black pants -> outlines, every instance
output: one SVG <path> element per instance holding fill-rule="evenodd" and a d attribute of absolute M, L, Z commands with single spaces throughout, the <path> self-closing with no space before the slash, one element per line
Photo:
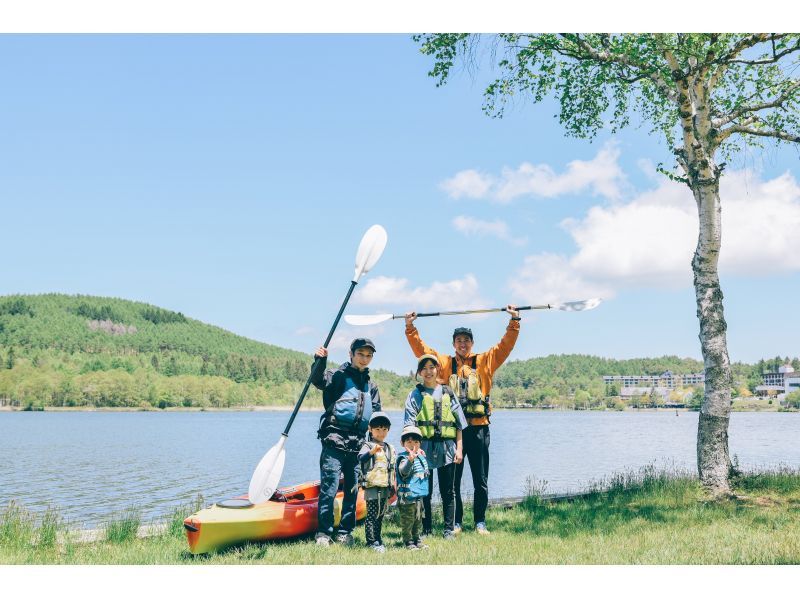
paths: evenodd
<path fill-rule="evenodd" d="M 388 491 L 386 491 L 387 496 L 381 495 L 376 499 L 371 499 L 366 501 L 367 507 L 367 515 L 365 521 L 365 536 L 367 545 L 383 544 L 381 535 L 383 519 L 387 509 L 388 497 Z"/>
<path fill-rule="evenodd" d="M 475 524 L 485 522 L 485 514 L 488 503 L 488 483 L 490 432 L 488 424 L 483 426 L 469 426 L 462 431 L 462 436 L 464 459 L 461 464 L 456 465 L 454 485 L 455 493 L 455 523 L 459 525 L 463 524 L 463 506 L 460 492 L 464 463 L 468 459 L 472 477 L 474 489 L 474 503 L 473 507 Z"/>
<path fill-rule="evenodd" d="M 439 489 L 442 500 L 444 523 L 444 532 L 453 531 L 455 520 L 455 508 L 454 499 L 456 495 L 454 482 L 456 467 L 456 463 L 451 463 L 435 470 L 438 474 Z M 428 480 L 428 496 L 423 499 L 424 516 L 423 517 L 423 533 L 431 534 L 432 527 L 432 515 L 431 500 L 433 489 L 433 470 L 431 470 Z"/>

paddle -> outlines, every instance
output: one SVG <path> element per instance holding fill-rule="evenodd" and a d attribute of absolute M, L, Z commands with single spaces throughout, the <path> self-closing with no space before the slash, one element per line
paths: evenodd
<path fill-rule="evenodd" d="M 596 308 L 603 300 L 599 298 L 593 298 L 585 300 L 568 302 L 557 304 L 548 304 L 517 307 L 517 311 L 530 310 L 553 309 L 570 312 L 579 311 L 585 311 Z M 373 325 L 395 319 L 403 319 L 406 315 L 380 314 L 373 315 L 345 315 L 345 321 L 352 325 Z M 418 313 L 416 317 L 426 317 L 452 315 L 475 314 L 507 311 L 506 307 L 485 309 L 423 313 Z"/>
<path fill-rule="evenodd" d="M 249 487 L 249 499 L 251 503 L 257 503 L 269 500 L 278 486 L 285 462 L 285 444 L 290 429 L 314 377 L 324 360 L 316 359 L 310 375 L 298 399 L 284 431 L 279 440 L 266 454 L 261 460 L 253 473 Z M 355 266 L 355 273 L 348 291 L 323 346 L 327 348 L 352 293 L 360 278 L 372 268 L 381 256 L 387 243 L 387 233 L 381 225 L 373 225 L 363 236 L 356 255 Z"/>

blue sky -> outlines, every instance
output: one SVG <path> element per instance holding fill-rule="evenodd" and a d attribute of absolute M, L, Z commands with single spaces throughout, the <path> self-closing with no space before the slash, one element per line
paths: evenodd
<path fill-rule="evenodd" d="M 386 227 L 390 239 L 381 261 L 361 282 L 347 313 L 373 313 L 487 307 L 603 296 L 608 300 L 593 312 L 526 314 L 514 359 L 558 353 L 580 353 L 622 358 L 671 354 L 700 357 L 690 263 L 697 221 L 689 193 L 654 173 L 654 164 L 669 161 L 665 147 L 644 129 L 602 134 L 593 142 L 566 138 L 554 117 L 554 105 L 519 102 L 500 120 L 481 112 L 483 75 L 463 73 L 438 90 L 426 74 L 431 65 L 406 35 L 293 35 L 57 36 L 3 35 L 0 40 L 0 250 L 3 256 L 0 294 L 59 292 L 112 296 L 149 302 L 258 340 L 310 352 L 323 340 L 349 283 L 355 251 L 362 234 L 374 222 Z M 794 315 L 800 280 L 800 172 L 797 148 L 773 147 L 730 164 L 723 187 L 723 255 L 721 267 L 731 359 L 745 361 L 799 354 L 800 322 Z M 347 339 L 368 332 L 379 346 L 374 365 L 405 372 L 414 364 L 399 321 L 361 331 L 343 324 L 334 342 L 333 359 L 344 360 Z M 420 320 L 423 339 L 445 349 L 454 325 L 472 325 L 478 350 L 485 350 L 503 334 L 505 316 Z"/>

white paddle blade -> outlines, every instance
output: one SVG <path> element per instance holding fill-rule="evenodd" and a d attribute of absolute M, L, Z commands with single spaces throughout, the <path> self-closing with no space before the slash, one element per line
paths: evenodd
<path fill-rule="evenodd" d="M 571 312 L 580 311 L 587 311 L 595 308 L 602 302 L 601 298 L 586 299 L 588 300 L 568 302 L 555 306 L 559 310 Z"/>
<path fill-rule="evenodd" d="M 381 256 L 387 243 L 388 237 L 387 233 L 382 226 L 376 224 L 369 228 L 361 240 L 356 256 L 355 267 L 354 282 L 358 282 L 361 276 L 367 273 L 377 262 Z"/>
<path fill-rule="evenodd" d="M 286 438 L 283 434 L 277 444 L 272 447 L 259 463 L 251 479 L 248 492 L 250 502 L 254 504 L 266 502 L 271 498 L 278 486 L 284 466 L 285 458 L 285 451 L 284 447 Z"/>
<path fill-rule="evenodd" d="M 359 326 L 363 326 L 374 325 L 393 319 L 393 314 L 376 314 L 374 315 L 345 315 L 344 318 L 348 324 Z"/>

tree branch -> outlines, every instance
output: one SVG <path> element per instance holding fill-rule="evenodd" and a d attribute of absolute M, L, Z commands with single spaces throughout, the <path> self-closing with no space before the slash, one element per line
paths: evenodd
<path fill-rule="evenodd" d="M 714 89 L 718 81 L 727 69 L 731 61 L 735 59 L 739 54 L 748 48 L 752 47 L 770 38 L 770 34 L 758 33 L 743 38 L 737 43 L 725 54 L 716 60 L 719 65 L 712 75 L 709 81 L 708 88 L 710 90 Z"/>
<path fill-rule="evenodd" d="M 773 39 L 773 57 L 768 59 L 748 60 L 731 60 L 728 62 L 741 64 L 754 65 L 773 64 L 785 56 L 791 54 L 800 50 L 800 38 L 794 47 L 787 48 L 780 52 L 775 53 L 774 43 Z"/>
<path fill-rule="evenodd" d="M 743 115 L 752 112 L 757 112 L 771 108 L 781 107 L 785 101 L 789 99 L 796 91 L 800 90 L 800 80 L 797 80 L 791 85 L 779 96 L 772 101 L 759 104 L 741 106 L 726 116 L 713 120 L 712 124 L 715 128 L 719 128 L 733 121 Z"/>
<path fill-rule="evenodd" d="M 791 134 L 781 131 L 758 129 L 754 129 L 748 126 L 742 124 L 738 124 L 730 127 L 722 131 L 719 136 L 720 142 L 735 133 L 745 134 L 754 136 L 775 138 L 780 140 L 789 142 L 800 143 L 800 135 Z"/>
<path fill-rule="evenodd" d="M 634 60 L 624 54 L 614 53 L 609 49 L 598 50 L 578 34 L 561 33 L 560 36 L 567 41 L 577 44 L 585 54 L 584 56 L 572 54 L 567 54 L 568 50 L 564 48 L 562 53 L 577 59 L 588 57 L 599 62 L 624 66 L 640 71 L 641 75 L 639 75 L 625 82 L 632 83 L 648 77 L 664 95 L 671 101 L 678 104 L 677 92 L 667 82 L 661 75 L 656 65 Z M 606 38 L 603 43 L 605 48 L 610 47 Z"/>

